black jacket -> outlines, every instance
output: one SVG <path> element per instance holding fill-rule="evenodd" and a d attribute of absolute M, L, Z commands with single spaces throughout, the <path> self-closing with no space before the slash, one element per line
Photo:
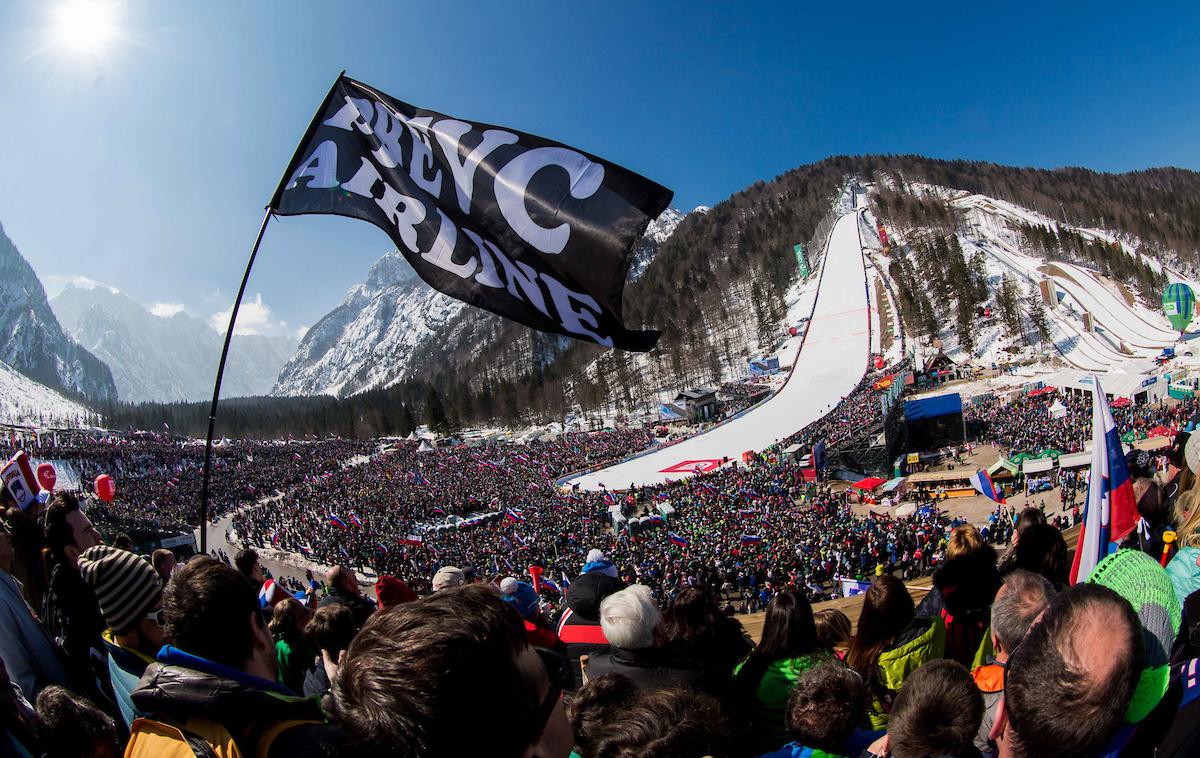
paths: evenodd
<path fill-rule="evenodd" d="M 197 658 L 194 665 L 212 669 L 204 670 L 174 663 L 163 663 L 160 653 L 160 662 L 150 664 L 138 685 L 130 695 L 136 708 L 158 719 L 181 725 L 192 719 L 206 719 L 221 724 L 233 737 L 243 755 L 257 755 L 259 750 L 258 738 L 267 727 L 281 721 L 309 721 L 281 732 L 269 746 L 268 756 L 336 756 L 342 742 L 340 732 L 327 724 L 318 699 L 287 694 L 287 689 L 273 682 L 266 682 Z M 174 651 L 184 658 L 188 654 Z"/>
<path fill-rule="evenodd" d="M 618 673 L 629 677 L 639 689 L 650 691 L 678 687 L 686 687 L 697 683 L 705 673 L 702 669 L 672 660 L 657 648 L 630 650 L 613 646 L 609 652 L 590 657 L 587 674 L 590 680 L 609 673 Z"/>

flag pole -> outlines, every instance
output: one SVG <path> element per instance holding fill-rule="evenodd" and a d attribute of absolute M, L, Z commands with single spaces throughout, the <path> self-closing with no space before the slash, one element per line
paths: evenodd
<path fill-rule="evenodd" d="M 237 316 L 254 262 L 273 210 L 272 205 L 267 205 L 264 211 L 264 216 L 243 275 L 239 289 L 232 308 L 215 379 L 208 423 L 202 481 L 200 509 L 200 537 L 199 552 L 207 555 L 208 505 L 212 450 L 216 418 L 222 381 Z"/>
<path fill-rule="evenodd" d="M 289 171 L 283 175 L 271 200 L 264 209 L 264 217 L 254 244 L 232 309 L 216 376 L 208 423 L 202 481 L 200 512 L 200 536 L 199 553 L 207 554 L 207 520 L 212 448 L 216 418 L 224 370 L 236 320 L 251 270 L 269 221 L 290 177 L 290 168 L 300 157 L 300 153 L 320 123 L 324 105 L 336 89 L 345 73 L 343 68 L 310 123 L 289 164 Z"/>

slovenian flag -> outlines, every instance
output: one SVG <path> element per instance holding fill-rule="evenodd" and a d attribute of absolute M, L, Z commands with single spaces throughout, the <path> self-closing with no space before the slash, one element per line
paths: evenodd
<path fill-rule="evenodd" d="M 1001 504 L 1006 504 L 1005 498 L 1000 495 L 993 482 L 987 472 L 981 469 L 968 478 L 975 490 L 994 502 Z"/>
<path fill-rule="evenodd" d="M 540 583 L 542 587 L 548 589 L 557 594 L 562 594 L 562 591 L 558 584 L 548 577 L 540 577 Z"/>
<path fill-rule="evenodd" d="M 353 524 L 357 527 L 362 528 L 363 524 L 362 520 L 356 514 L 352 512 L 349 517 L 352 524 Z"/>
<path fill-rule="evenodd" d="M 741 543 L 746 544 L 751 544 L 758 543 L 762 541 L 762 537 L 759 535 L 745 533 L 740 536 Z"/>
<path fill-rule="evenodd" d="M 277 547 L 280 541 L 280 534 L 278 530 L 274 530 L 272 534 L 271 539 L 272 546 Z"/>
<path fill-rule="evenodd" d="M 613 505 L 617 504 L 617 500 L 615 496 L 610 492 L 606 492 L 603 497 L 604 502 L 609 505 Z"/>
<path fill-rule="evenodd" d="M 668 540 L 673 544 L 682 547 L 688 547 L 690 543 L 687 539 L 674 532 L 668 532 Z"/>
<path fill-rule="evenodd" d="M 428 485 L 429 483 L 427 479 L 418 471 L 413 474 L 415 482 L 422 485 Z"/>
<path fill-rule="evenodd" d="M 524 521 L 523 515 L 523 510 L 515 508 L 509 508 L 505 510 L 505 520 L 515 523 L 519 523 Z"/>
<path fill-rule="evenodd" d="M 330 513 L 329 520 L 330 524 L 335 527 L 345 530 L 347 527 L 345 523 L 336 515 Z"/>
<path fill-rule="evenodd" d="M 515 532 L 513 534 L 513 541 L 519 549 L 529 549 L 525 539 Z"/>
<path fill-rule="evenodd" d="M 1071 584 L 1087 580 L 1095 567 L 1107 555 L 1115 550 L 1117 543 L 1136 527 L 1138 515 L 1132 483 L 1127 467 L 1119 434 L 1110 408 L 1097 377 L 1092 374 L 1093 394 L 1093 442 L 1091 468 L 1083 521 L 1070 575 Z"/>
<path fill-rule="evenodd" d="M 415 546 L 421 546 L 423 542 L 422 536 L 415 534 L 409 534 L 405 537 L 396 539 L 401 544 Z"/>

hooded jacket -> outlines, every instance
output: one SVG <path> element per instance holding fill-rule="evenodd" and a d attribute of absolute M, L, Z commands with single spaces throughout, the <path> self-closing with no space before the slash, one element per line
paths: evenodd
<path fill-rule="evenodd" d="M 190 732 L 210 734 L 213 721 L 228 731 L 241 755 L 251 756 L 260 754 L 260 742 L 267 733 L 272 740 L 265 753 L 271 756 L 307 755 L 334 755 L 340 740 L 336 729 L 327 725 L 318 699 L 297 696 L 284 686 L 190 654 L 167 645 L 159 653 L 156 662 L 149 665 L 138 685 L 130 695 L 137 710 Z M 283 722 L 297 722 L 283 732 L 276 729 Z M 217 755 L 228 755 L 229 751 L 217 746 Z"/>
<path fill-rule="evenodd" d="M 918 616 L 896 640 L 889 649 L 880 654 L 877 666 L 879 681 L 889 691 L 898 692 L 907 676 L 925 663 L 944 656 L 946 632 L 940 619 Z M 887 728 L 888 715 L 879 699 L 873 694 L 867 712 L 866 727 L 873 730 L 883 730 Z"/>
<path fill-rule="evenodd" d="M 990 622 L 990 607 L 1002 583 L 1001 576 L 996 564 L 996 553 L 989 544 L 980 549 L 945 561 L 934 574 L 934 587 L 922 601 L 917 611 L 918 616 L 940 617 L 946 629 L 945 655 L 969 667 Z"/>
<path fill-rule="evenodd" d="M 565 595 L 566 606 L 557 622 L 557 636 L 566 646 L 568 657 L 577 662 L 581 655 L 593 655 L 609 651 L 609 644 L 601 628 L 599 620 L 599 607 L 604 598 L 626 587 L 624 583 L 605 574 L 593 573 L 581 575 L 571 583 Z"/>

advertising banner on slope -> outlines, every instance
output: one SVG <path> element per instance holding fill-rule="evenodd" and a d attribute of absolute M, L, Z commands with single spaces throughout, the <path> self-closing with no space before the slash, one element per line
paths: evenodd
<path fill-rule="evenodd" d="M 799 271 L 799 275 L 803 278 L 808 278 L 810 271 L 806 253 L 802 244 L 798 243 L 794 245 L 794 251 Z"/>
<path fill-rule="evenodd" d="M 512 129 L 462 120 L 409 105 L 343 75 L 336 82 L 307 131 L 269 206 L 279 215 L 331 214 L 363 219 L 385 230 L 422 279 L 443 293 L 531 327 L 626 350 L 645 351 L 653 347 L 660 333 L 625 329 L 622 316 L 623 290 L 633 248 L 649 223 L 667 207 L 673 192 L 620 166 L 561 144 Z"/>

